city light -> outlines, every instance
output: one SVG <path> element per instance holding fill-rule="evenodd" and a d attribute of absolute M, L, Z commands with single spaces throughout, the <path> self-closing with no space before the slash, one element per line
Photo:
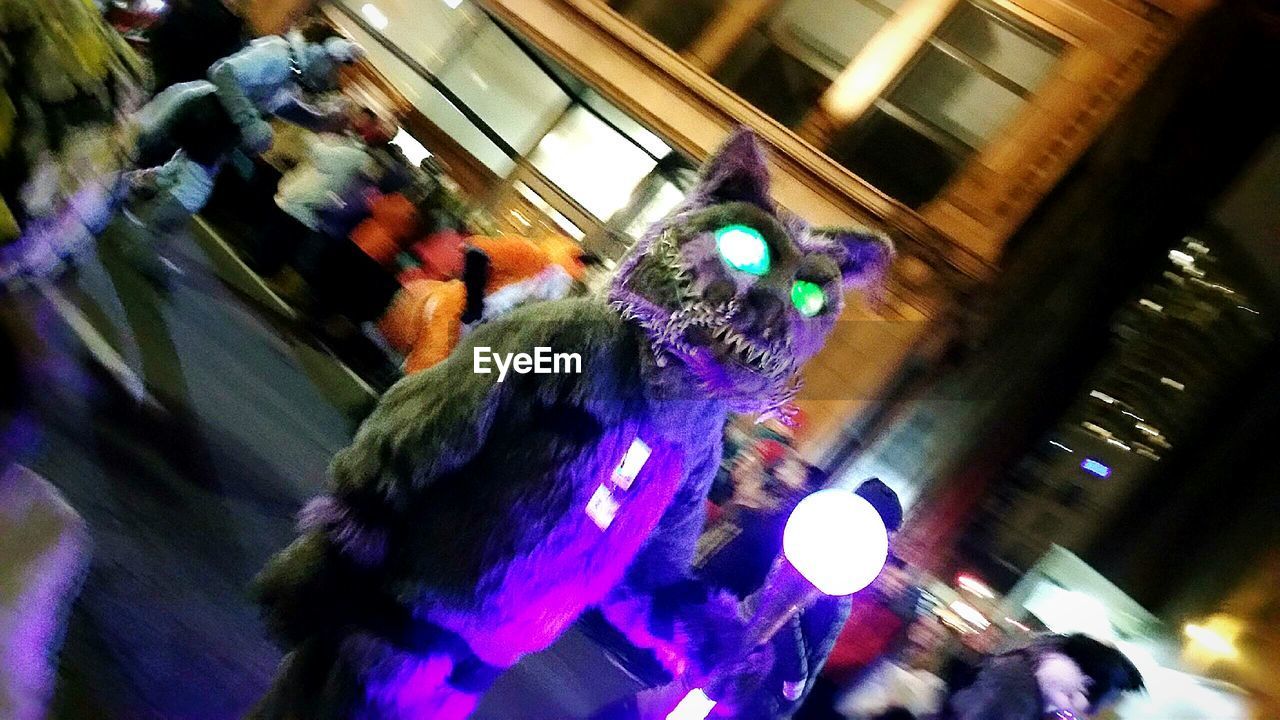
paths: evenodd
<path fill-rule="evenodd" d="M 391 144 L 396 145 L 404 154 L 406 159 L 410 164 L 418 165 L 424 160 L 432 155 L 424 145 L 402 128 L 400 128 L 397 133 L 391 141 Z"/>
<path fill-rule="evenodd" d="M 957 585 L 961 588 L 981 598 L 987 599 L 991 599 L 995 597 L 994 591 L 982 581 L 968 574 L 962 574 L 957 577 Z"/>
<path fill-rule="evenodd" d="M 1107 394 L 1097 390 L 1090 391 L 1090 396 L 1100 400 L 1108 404 L 1114 404 L 1115 399 Z"/>
<path fill-rule="evenodd" d="M 361 8 L 361 13 L 372 27 L 380 31 L 386 29 L 389 23 L 388 17 L 376 6 L 370 3 L 366 3 Z"/>
<path fill-rule="evenodd" d="M 1030 633 L 1032 628 L 1010 617 L 1005 617 L 1005 622 L 1025 633 Z"/>
<path fill-rule="evenodd" d="M 1233 658 L 1239 653 L 1232 639 L 1215 627 L 1190 623 L 1184 627 L 1184 633 L 1190 641 L 1212 655 L 1223 658 Z"/>
<path fill-rule="evenodd" d="M 1090 473 L 1098 477 L 1105 478 L 1111 474 L 1111 468 L 1105 464 L 1093 458 L 1087 458 L 1081 462 L 1081 468 Z"/>
<path fill-rule="evenodd" d="M 1108 438 L 1112 436 L 1112 432 L 1094 423 L 1085 421 L 1087 422 L 1080 423 L 1083 428 L 1103 438 Z"/>
<path fill-rule="evenodd" d="M 1099 600 L 1091 595 L 1077 591 L 1069 591 L 1048 581 L 1041 581 L 1036 584 L 1022 606 L 1052 632 L 1062 634 L 1079 632 L 1088 634 L 1100 640 L 1112 640 L 1115 634 L 1107 607 Z"/>
<path fill-rule="evenodd" d="M 1055 440 L 1050 440 L 1048 443 L 1063 450 L 1069 453 L 1075 452 L 1069 447 L 1062 443 Z"/>
<path fill-rule="evenodd" d="M 842 488 L 830 488 L 812 493 L 800 501 L 789 517 L 784 530 L 783 551 L 786 558 L 804 578 L 825 594 L 835 596 L 849 595 L 867 586 L 883 569 L 888 550 L 887 532 L 879 513 L 862 497 Z"/>
<path fill-rule="evenodd" d="M 1162 377 L 1160 381 L 1163 384 L 1180 391 L 1185 390 L 1185 384 L 1167 377 Z"/>
<path fill-rule="evenodd" d="M 966 623 L 979 629 L 985 629 L 991 625 L 990 621 L 978 610 L 971 605 L 960 600 L 956 600 L 949 604 L 948 608 Z"/>

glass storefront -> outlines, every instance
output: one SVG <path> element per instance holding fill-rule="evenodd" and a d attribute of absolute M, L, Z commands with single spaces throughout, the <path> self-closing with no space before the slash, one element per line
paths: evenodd
<path fill-rule="evenodd" d="M 477 6 L 464 0 L 376 0 L 341 0 L 327 10 L 332 21 L 368 49 L 371 64 L 417 113 L 483 166 L 495 182 L 479 200 L 500 224 L 521 232 L 556 231 L 576 238 L 609 259 L 616 258 L 647 223 L 664 213 L 682 198 L 687 173 L 672 171 L 692 167 L 692 162 L 674 152 L 662 139 L 502 27 Z"/>
<path fill-rule="evenodd" d="M 1012 121 L 1051 74 L 1065 47 L 1061 40 L 982 0 L 906 4 L 903 0 L 756 0 L 752 4 L 768 10 L 731 40 L 731 49 L 720 58 L 699 56 L 699 40 L 724 31 L 734 9 L 724 0 L 687 5 L 644 0 L 612 0 L 610 6 L 664 43 L 702 63 L 709 74 L 750 103 L 823 149 L 831 158 L 905 204 L 916 208 L 938 195 L 955 173 Z M 922 29 L 927 38 L 893 77 L 881 76 L 895 46 L 911 45 L 911 33 Z M 879 83 L 884 87 L 850 112 L 841 107 L 849 95 L 860 95 Z M 939 23 L 919 20 L 931 11 L 930 4 L 946 10 Z"/>

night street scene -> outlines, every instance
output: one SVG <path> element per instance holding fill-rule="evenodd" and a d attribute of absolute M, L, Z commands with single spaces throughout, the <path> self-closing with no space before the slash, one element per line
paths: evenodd
<path fill-rule="evenodd" d="M 1280 63 L 1280 4 L 1249 0 L 0 0 L 0 720 L 1280 720 L 1280 306 L 1280 106 L 1269 98 Z"/>

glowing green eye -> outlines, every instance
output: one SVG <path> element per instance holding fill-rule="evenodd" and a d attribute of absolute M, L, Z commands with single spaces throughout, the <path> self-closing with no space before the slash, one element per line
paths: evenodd
<path fill-rule="evenodd" d="M 714 232 L 718 250 L 724 260 L 735 269 L 755 275 L 763 275 L 768 272 L 770 265 L 769 249 L 761 233 L 755 229 L 741 224 L 735 224 L 719 228 Z"/>
<path fill-rule="evenodd" d="M 793 304 L 801 314 L 807 317 L 813 317 L 824 309 L 826 302 L 825 294 L 820 286 L 808 281 L 798 280 L 793 283 L 791 298 Z"/>

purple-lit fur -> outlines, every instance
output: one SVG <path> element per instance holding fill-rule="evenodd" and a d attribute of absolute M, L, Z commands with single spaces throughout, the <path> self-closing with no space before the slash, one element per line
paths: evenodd
<path fill-rule="evenodd" d="M 703 178 L 672 213 L 649 228 L 622 264 L 608 295 L 611 305 L 647 330 L 658 353 L 668 355 L 673 363 L 690 369 L 700 387 L 723 397 L 736 412 L 770 413 L 789 400 L 796 390 L 795 374 L 801 364 L 819 350 L 843 308 L 842 287 L 864 287 L 883 277 L 893 257 L 892 243 L 881 234 L 861 229 L 812 229 L 804 220 L 777 208 L 769 196 L 767 170 L 758 144 L 750 131 L 737 130 L 705 168 Z M 719 258 L 713 228 L 736 223 L 751 225 L 771 237 L 772 268 L 760 278 L 731 269 Z M 723 361 L 723 354 L 686 334 L 691 327 L 729 327 L 780 362 L 765 372 Z M 657 267 L 676 265 L 689 274 L 695 298 L 677 298 L 654 291 L 646 276 Z M 791 305 L 790 288 L 795 279 L 814 280 L 826 290 L 827 306 L 818 316 L 805 318 Z M 760 320 L 755 313 L 759 297 L 783 309 L 775 319 Z M 707 289 L 716 284 L 732 286 L 731 300 L 710 297 Z M 677 256 L 664 263 L 664 246 L 678 245 Z M 761 326 L 766 326 L 772 336 L 766 337 Z"/>
<path fill-rule="evenodd" d="M 827 312 L 810 320 L 788 311 L 773 344 L 779 354 L 757 372 L 751 363 L 717 364 L 726 351 L 670 333 L 746 321 L 740 308 L 695 300 L 713 278 L 732 281 L 736 297 L 758 284 L 784 294 L 799 263 L 817 264 L 838 288 L 840 276 L 861 277 L 854 264 L 877 269 L 887 262 L 888 245 L 873 235 L 812 234 L 795 218 L 779 224 L 768 196 L 763 160 L 751 134 L 738 131 L 708 165 L 704 179 L 675 213 L 647 233 L 621 268 L 607 299 L 571 299 L 521 308 L 472 332 L 447 360 L 390 388 L 350 445 L 332 462 L 329 494 L 304 510 L 301 538 L 270 562 L 256 584 L 272 628 L 295 653 L 333 652 L 324 662 L 347 668 L 345 686 L 296 690 L 285 672 L 255 717 L 462 717 L 484 687 L 463 687 L 457 671 L 478 662 L 500 669 L 550 645 L 584 610 L 597 605 L 636 645 L 652 648 L 669 667 L 701 676 L 729 657 L 742 630 L 736 607 L 724 599 L 681 595 L 698 535 L 703 528 L 705 496 L 719 462 L 722 429 L 730 407 L 767 410 L 785 397 L 793 370 L 819 347 L 840 308 L 837 291 Z M 773 272 L 759 281 L 733 276 L 716 257 L 711 229 L 701 227 L 722 215 L 770 225 L 782 255 Z M 538 346 L 582 354 L 583 374 L 509 375 L 504 382 L 474 372 L 472 349 L 480 345 L 501 352 L 530 352 Z M 637 437 L 651 450 L 612 523 L 602 531 L 584 510 Z M 461 641 L 412 646 L 413 628 L 387 629 L 388 608 L 401 608 L 414 626 L 444 628 Z M 286 696 L 327 697 L 346 695 L 356 709 L 343 715 L 279 703 Z M 665 233 L 682 247 L 679 263 L 692 286 L 662 275 L 677 265 L 650 262 Z M 880 251 L 857 255 L 871 241 Z"/>

